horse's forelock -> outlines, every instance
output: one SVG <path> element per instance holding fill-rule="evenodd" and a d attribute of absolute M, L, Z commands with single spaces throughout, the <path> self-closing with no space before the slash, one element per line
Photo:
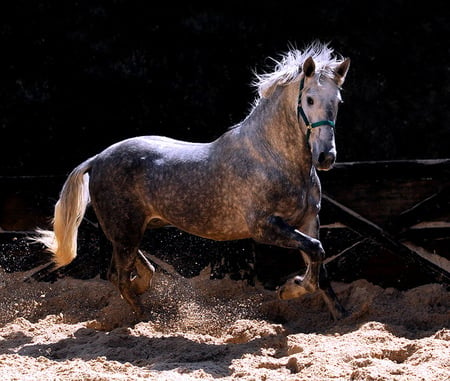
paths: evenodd
<path fill-rule="evenodd" d="M 255 72 L 255 80 L 253 84 L 257 89 L 260 97 L 263 98 L 269 97 L 278 85 L 284 85 L 296 80 L 301 72 L 300 70 L 304 61 L 309 57 L 313 58 L 316 66 L 316 70 L 333 79 L 334 74 L 333 69 L 343 61 L 343 57 L 334 53 L 333 49 L 329 47 L 329 43 L 314 42 L 307 47 L 302 51 L 296 49 L 292 49 L 286 53 L 281 55 L 280 60 L 270 58 L 275 64 L 274 72 L 259 74 Z"/>

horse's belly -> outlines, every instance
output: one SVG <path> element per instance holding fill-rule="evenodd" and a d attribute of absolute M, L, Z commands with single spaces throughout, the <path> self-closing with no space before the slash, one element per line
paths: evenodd
<path fill-rule="evenodd" d="M 168 214 L 164 218 L 170 224 L 186 232 L 205 238 L 222 241 L 227 240 L 233 240 L 242 239 L 250 237 L 248 226 L 244 219 L 230 211 L 229 213 L 211 214 L 200 213 L 186 214 L 182 216 L 176 216 Z"/>
<path fill-rule="evenodd" d="M 193 231 L 190 233 L 206 238 L 219 241 L 234 240 L 249 238 L 250 236 L 248 229 L 246 227 L 241 229 L 236 229 L 236 227 L 224 226 L 218 227 L 211 226 L 204 228 L 197 231 Z M 188 229 L 192 231 L 192 228 Z"/>

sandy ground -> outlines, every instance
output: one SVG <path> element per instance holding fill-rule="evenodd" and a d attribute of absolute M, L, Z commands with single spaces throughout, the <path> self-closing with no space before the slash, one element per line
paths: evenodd
<path fill-rule="evenodd" d="M 157 272 L 152 289 L 144 295 L 144 302 L 152 309 L 144 321 L 136 322 L 128 307 L 110 283 L 98 278 L 87 280 L 64 278 L 52 283 L 24 282 L 25 273 L 0 273 L 0 380 L 245 380 L 405 380 L 448 381 L 450 377 L 450 291 L 438 284 L 430 284 L 402 292 L 392 288 L 384 289 L 360 279 L 350 284 L 333 284 L 344 305 L 352 312 L 351 316 L 338 322 L 332 321 L 320 297 L 314 294 L 296 300 L 280 301 L 273 292 L 239 282 L 227 280 L 210 280 L 208 270 L 191 280 Z"/>

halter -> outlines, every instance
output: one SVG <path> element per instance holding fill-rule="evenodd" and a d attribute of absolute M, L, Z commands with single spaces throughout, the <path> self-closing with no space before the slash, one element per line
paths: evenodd
<path fill-rule="evenodd" d="M 312 129 L 318 127 L 322 125 L 327 125 L 333 128 L 334 129 L 335 128 L 335 124 L 333 121 L 329 120 L 324 120 L 312 123 L 310 123 L 301 105 L 301 99 L 302 93 L 304 86 L 304 77 L 303 77 L 300 82 L 300 90 L 298 100 L 298 113 L 302 118 L 307 128 L 306 139 L 309 146 L 309 140 L 311 133 Z"/>

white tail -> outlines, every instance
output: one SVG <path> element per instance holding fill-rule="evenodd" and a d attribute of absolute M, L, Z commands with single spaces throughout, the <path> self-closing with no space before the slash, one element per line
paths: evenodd
<path fill-rule="evenodd" d="M 77 254 L 77 235 L 79 226 L 85 213 L 86 208 L 89 201 L 89 195 L 88 186 L 89 176 L 86 172 L 91 168 L 91 163 L 95 157 L 87 160 L 78 166 L 70 173 L 63 186 L 58 202 L 56 202 L 53 223 L 53 231 L 38 229 L 36 230 L 39 236 L 33 239 L 45 245 L 48 251 L 52 252 L 54 256 L 53 259 L 57 267 L 66 265 L 73 261 Z"/>

